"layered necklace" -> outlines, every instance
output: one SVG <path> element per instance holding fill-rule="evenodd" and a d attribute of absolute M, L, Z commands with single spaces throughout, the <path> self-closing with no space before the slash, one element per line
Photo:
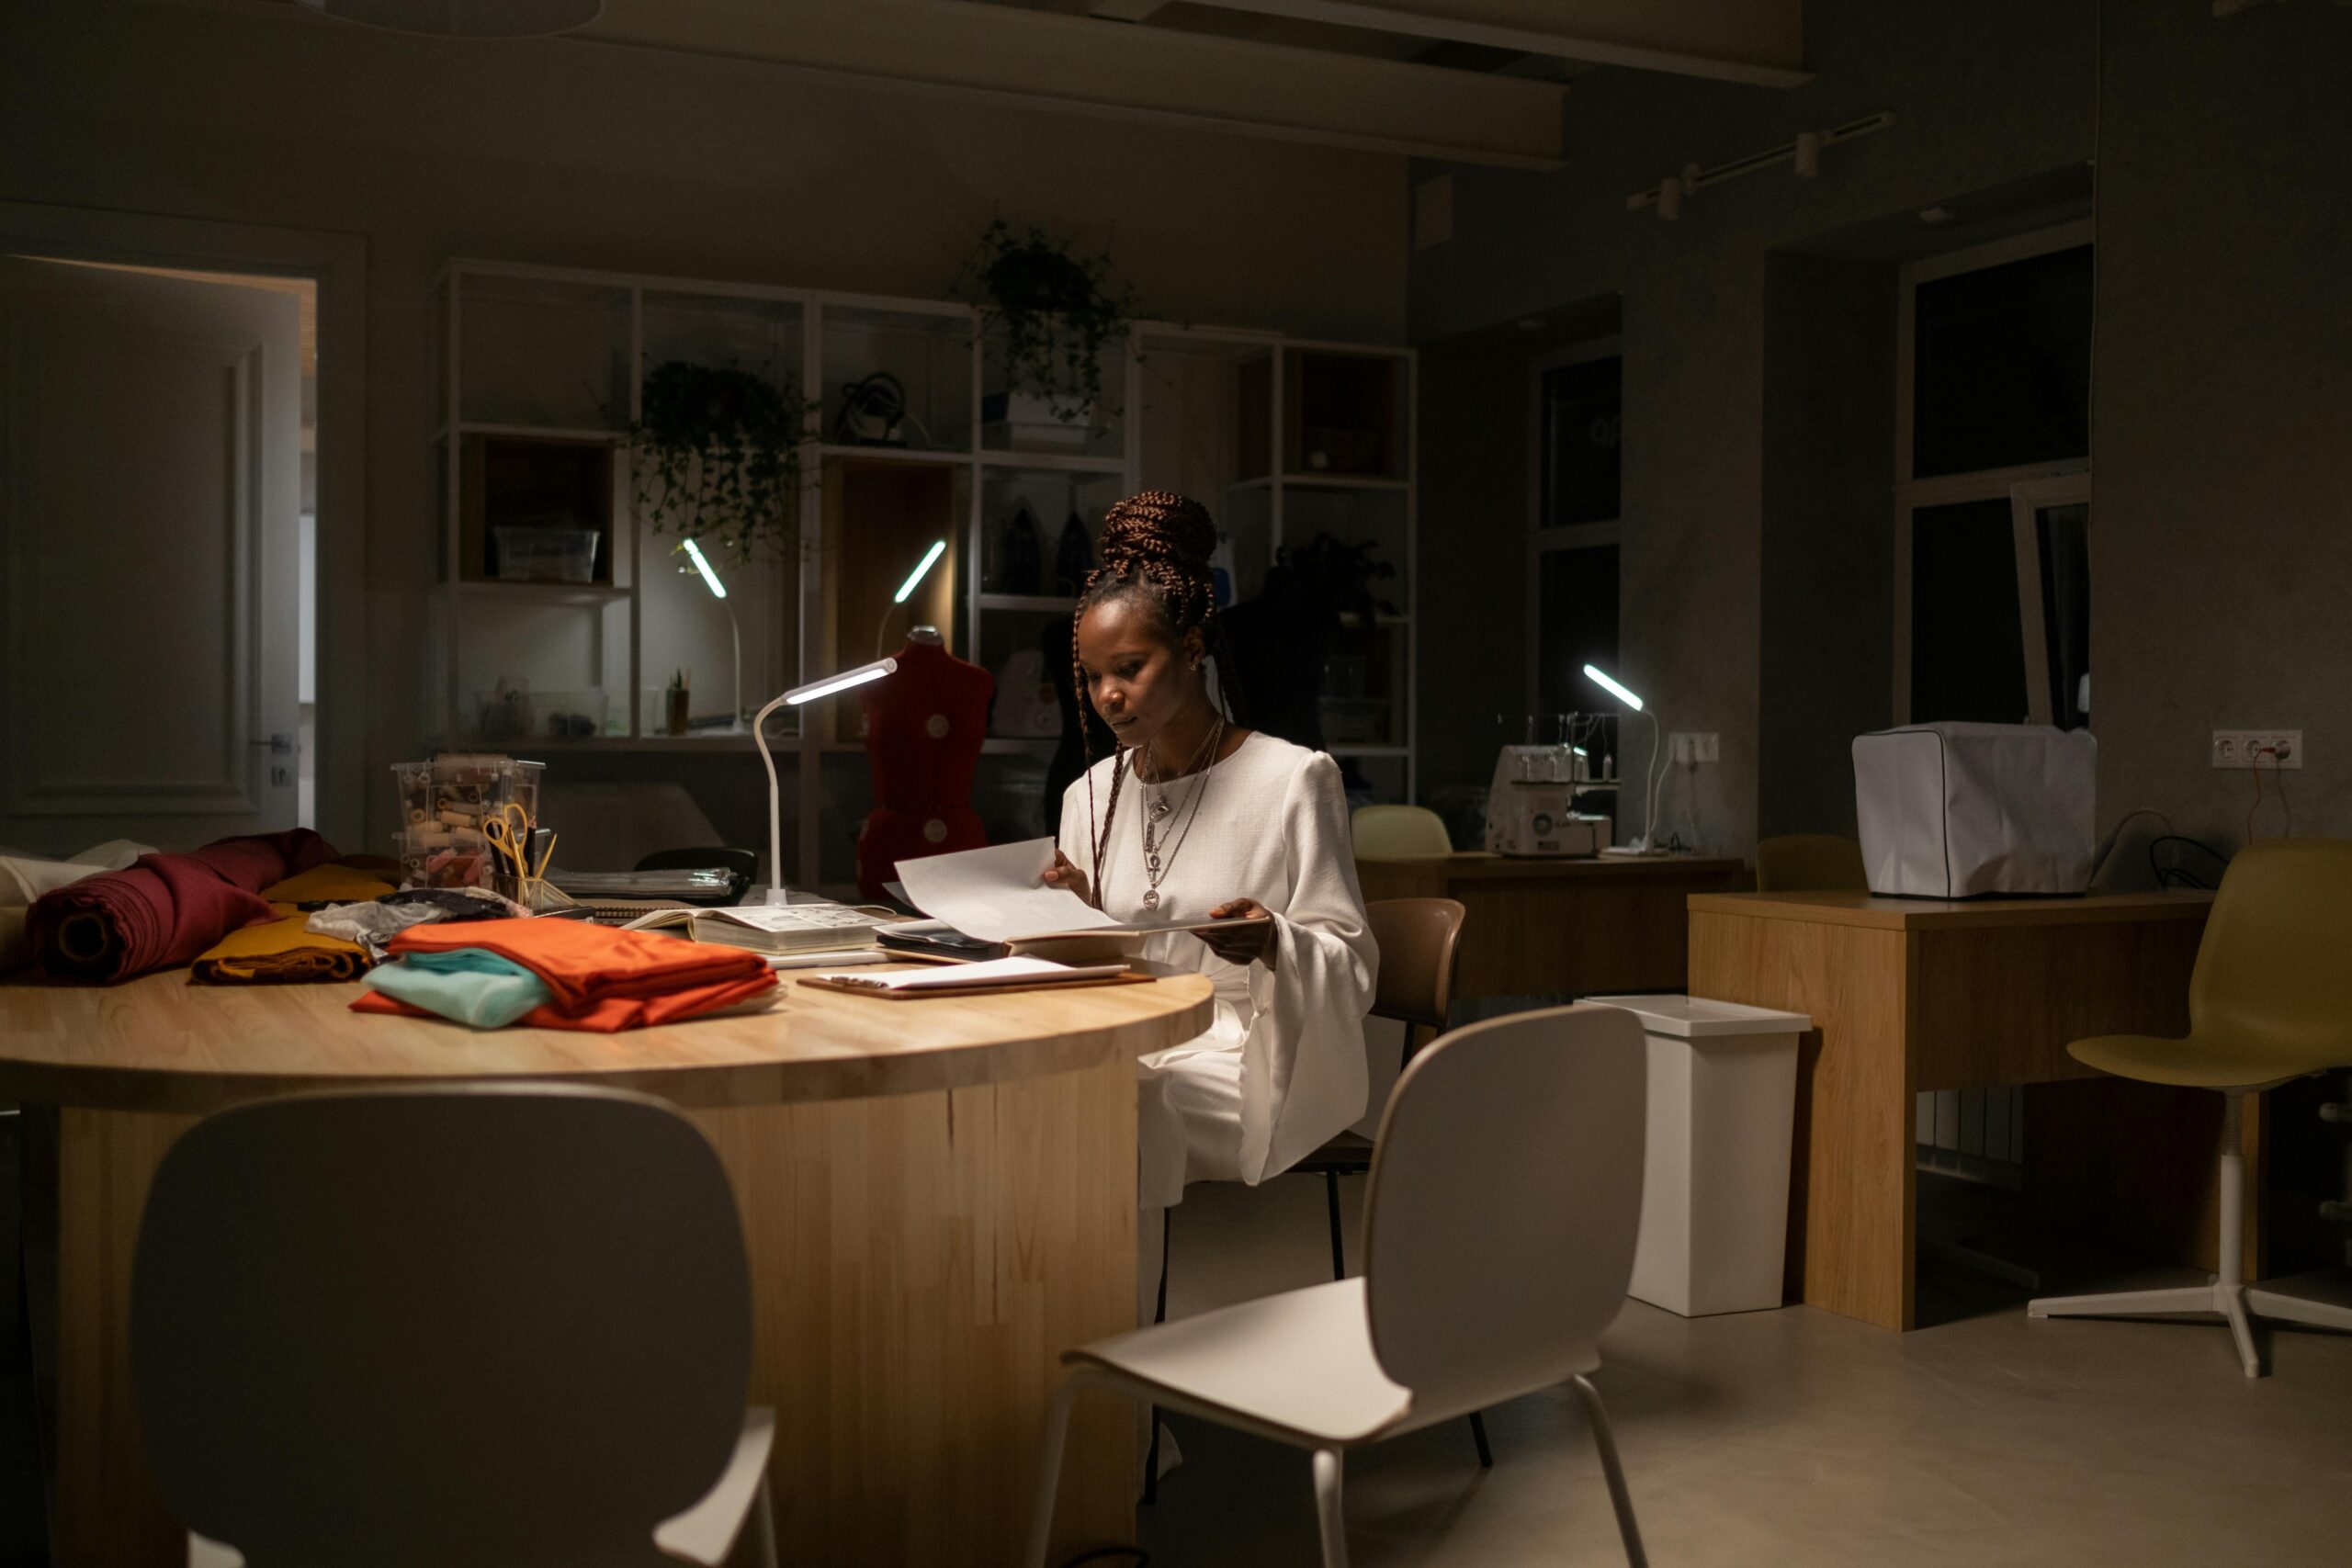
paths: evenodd
<path fill-rule="evenodd" d="M 1148 747 L 1156 770 L 1164 774 L 1161 783 L 1144 779 L 1139 768 L 1136 774 L 1144 790 L 1146 807 L 1142 832 L 1148 886 L 1141 901 L 1146 910 L 1156 911 L 1161 903 L 1160 886 L 1198 818 L 1211 773 L 1203 765 L 1215 757 L 1227 726 L 1221 714 L 1199 751 L 1194 756 L 1189 768 L 1176 780 L 1168 780 L 1159 765 L 1156 749 Z M 1168 785 L 1188 776 L 1193 779 L 1193 786 L 1173 841 L 1167 845 L 1164 859 L 1161 851 L 1161 835 L 1179 807 L 1171 800 Z"/>

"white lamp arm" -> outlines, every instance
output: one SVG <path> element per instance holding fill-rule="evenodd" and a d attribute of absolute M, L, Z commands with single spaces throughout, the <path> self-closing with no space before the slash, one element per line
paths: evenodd
<path fill-rule="evenodd" d="M 766 900 L 771 906 L 788 903 L 781 869 L 780 785 L 764 731 L 765 721 L 775 709 L 786 704 L 786 696 L 780 694 L 760 708 L 752 725 L 755 742 L 766 771 L 769 786 L 770 877 Z"/>

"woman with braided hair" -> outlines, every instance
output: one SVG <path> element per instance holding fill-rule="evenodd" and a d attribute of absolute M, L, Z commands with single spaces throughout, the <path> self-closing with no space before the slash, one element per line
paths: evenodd
<path fill-rule="evenodd" d="M 1216 530 L 1199 503 L 1167 492 L 1143 492 L 1112 507 L 1100 538 L 1101 561 L 1078 601 L 1074 673 L 1079 692 L 1116 738 L 1114 756 L 1095 762 L 1065 793 L 1052 885 L 1066 886 L 1114 917 L 1142 924 L 1256 915 L 1251 924 L 1206 937 L 1167 931 L 1148 937 L 1147 958 L 1213 979 L 1216 1021 L 1205 1034 L 1141 1059 L 1139 1148 L 1146 1271 L 1157 1277 L 1160 1214 L 1192 1180 L 1259 1180 L 1280 1173 L 1361 1116 L 1368 1096 L 1363 1024 L 1372 1000 L 1377 961 L 1353 865 L 1347 806 L 1337 766 L 1329 757 L 1243 728 L 1210 576 Z"/>

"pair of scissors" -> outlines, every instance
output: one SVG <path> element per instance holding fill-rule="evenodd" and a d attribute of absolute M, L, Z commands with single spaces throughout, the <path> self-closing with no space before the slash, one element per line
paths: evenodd
<path fill-rule="evenodd" d="M 482 831 L 486 839 L 519 878 L 527 878 L 530 874 L 527 852 L 532 827 L 529 816 L 520 806 L 509 803 L 484 819 Z"/>

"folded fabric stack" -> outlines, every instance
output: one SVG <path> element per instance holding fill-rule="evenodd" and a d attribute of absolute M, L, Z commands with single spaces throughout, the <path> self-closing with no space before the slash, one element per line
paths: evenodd
<path fill-rule="evenodd" d="M 372 962 L 361 945 L 311 931 L 311 918 L 300 906 L 365 903 L 392 893 L 393 884 L 369 870 L 339 864 L 321 864 L 263 888 L 260 894 L 278 918 L 230 932 L 192 962 L 191 983 L 212 985 L 300 983 L 356 980 Z"/>
<path fill-rule="evenodd" d="M 538 918 L 419 927 L 401 931 L 387 944 L 394 961 L 368 973 L 367 992 L 351 1004 L 355 1011 L 448 1019 L 483 1028 L 516 1021 L 533 1027 L 604 1032 L 667 1024 L 763 1000 L 775 987 L 775 975 L 759 954 L 647 932 L 621 931 L 575 920 Z"/>
<path fill-rule="evenodd" d="M 157 969 L 188 964 L 231 933 L 282 917 L 260 893 L 334 858 L 334 848 L 313 831 L 299 829 L 281 833 L 223 840 L 188 854 L 144 854 L 127 869 L 88 877 L 42 895 L 28 912 L 27 933 L 35 961 L 51 978 L 112 985 Z"/>

